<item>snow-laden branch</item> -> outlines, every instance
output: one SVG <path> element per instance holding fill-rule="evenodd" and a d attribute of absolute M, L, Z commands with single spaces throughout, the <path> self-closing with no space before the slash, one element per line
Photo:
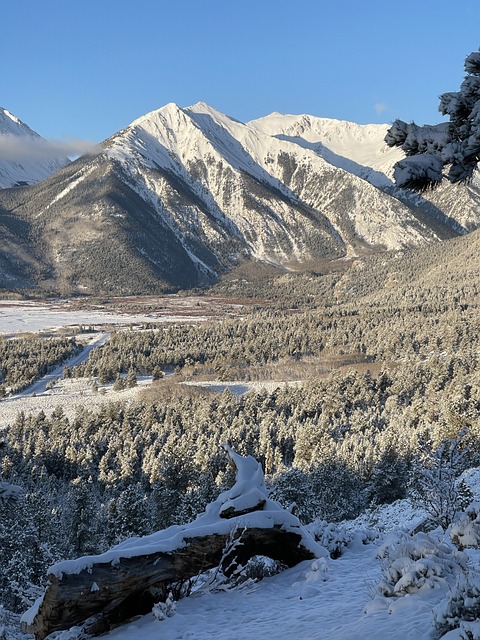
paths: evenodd
<path fill-rule="evenodd" d="M 386 133 L 385 142 L 391 147 L 400 146 L 408 157 L 396 164 L 394 176 L 397 185 L 409 188 L 420 189 L 437 184 L 442 180 L 442 168 L 447 167 L 446 177 L 452 182 L 468 181 L 472 176 L 480 159 L 480 51 L 469 54 L 465 62 L 465 70 L 468 74 L 462 83 L 459 92 L 447 92 L 440 96 L 439 112 L 449 117 L 450 122 L 437 125 L 427 125 L 419 126 L 414 123 L 406 123 L 397 119 Z"/>

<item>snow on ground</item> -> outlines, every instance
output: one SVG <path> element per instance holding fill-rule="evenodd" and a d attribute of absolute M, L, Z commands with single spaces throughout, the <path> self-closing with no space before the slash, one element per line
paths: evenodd
<path fill-rule="evenodd" d="M 216 380 L 200 381 L 193 380 L 180 383 L 187 386 L 200 387 L 221 392 L 228 390 L 235 396 L 241 396 L 251 391 L 259 391 L 263 389 L 271 392 L 280 387 L 287 385 L 297 385 L 302 383 L 302 381 L 224 381 Z"/>
<path fill-rule="evenodd" d="M 13 397 L 0 400 L 0 429 L 13 423 L 18 413 L 22 411 L 26 414 L 36 414 L 42 411 L 49 417 L 58 406 L 62 408 L 65 415 L 69 418 L 73 418 L 80 407 L 88 406 L 89 411 L 97 412 L 101 406 L 114 402 L 132 402 L 138 397 L 138 393 L 152 384 L 152 376 L 137 376 L 137 387 L 118 391 L 113 390 L 113 384 L 98 385 L 98 391 L 92 391 L 91 380 L 83 378 L 64 379 L 60 378 L 55 381 L 54 387 L 41 393 Z M 193 382 L 185 382 L 181 384 L 192 386 L 200 386 L 217 391 L 228 389 L 235 395 L 239 396 L 250 391 L 258 391 L 264 388 L 271 390 L 288 383 L 274 382 L 233 382 L 225 383 L 217 381 L 206 381 L 201 383 Z"/>
<path fill-rule="evenodd" d="M 260 640 L 271 638 L 278 640 L 348 640 L 416 640 L 432 638 L 431 610 L 441 594 L 434 589 L 421 598 L 419 595 L 388 601 L 382 599 L 378 605 L 372 606 L 374 589 L 379 580 L 379 562 L 375 557 L 377 549 L 374 544 L 350 549 L 337 560 L 330 562 L 330 570 L 326 573 L 320 570 L 318 561 L 306 561 L 272 578 L 268 578 L 248 588 L 227 592 L 194 596 L 178 601 L 175 615 L 162 621 L 155 620 L 153 615 L 147 615 L 113 631 L 107 636 L 111 640 L 182 640 Z M 75 637 L 64 633 L 62 640 Z"/>
<path fill-rule="evenodd" d="M 257 583 L 248 583 L 230 591 L 215 592 L 201 589 L 176 603 L 175 614 L 160 621 L 150 613 L 110 632 L 106 637 L 111 640 L 263 640 L 273 637 L 277 640 L 432 640 L 437 637 L 433 622 L 433 611 L 448 593 L 448 585 L 427 588 L 399 597 L 383 597 L 378 588 L 381 578 L 382 560 L 376 555 L 387 539 L 391 541 L 402 531 L 410 530 L 425 518 L 425 514 L 413 507 L 408 500 L 400 500 L 391 505 L 384 505 L 368 515 L 343 525 L 351 531 L 359 531 L 366 525 L 376 525 L 378 536 L 373 542 L 363 544 L 359 535 L 338 559 L 306 561 L 273 577 Z M 480 469 L 471 469 L 461 476 L 469 483 L 477 499 L 480 488 Z M 79 627 L 61 633 L 56 640 L 73 640 L 78 638 Z M 478 551 L 469 549 L 472 565 L 478 566 Z M 460 637 L 457 631 L 450 633 L 448 637 L 456 640 Z"/>
<path fill-rule="evenodd" d="M 177 322 L 190 322 L 207 319 L 196 316 L 177 316 L 169 314 L 127 314 L 105 311 L 87 309 L 69 310 L 61 307 L 33 302 L 20 302 L 0 301 L 0 334 L 12 335 L 24 332 L 36 332 L 47 329 L 55 329 L 64 327 L 84 325 L 100 326 L 109 325 L 126 325 L 138 323 Z"/>
<path fill-rule="evenodd" d="M 271 578 L 255 583 L 249 581 L 229 591 L 201 587 L 189 596 L 177 602 L 164 619 L 159 619 L 152 613 L 137 618 L 111 631 L 106 637 L 110 640 L 220 640 L 261 640 L 273 637 L 277 640 L 385 640 L 434 640 L 436 633 L 433 623 L 433 612 L 448 593 L 450 580 L 438 580 L 418 587 L 405 595 L 386 597 L 379 590 L 384 555 L 378 551 L 399 538 L 401 531 L 410 529 L 416 516 L 423 520 L 426 515 L 415 511 L 407 499 L 379 508 L 376 513 L 377 537 L 370 536 L 371 543 L 364 543 L 365 536 L 357 535 L 337 560 L 321 558 L 306 561 Z M 110 554 L 127 555 L 146 542 L 169 543 L 171 532 L 177 537 L 220 518 L 219 514 L 231 497 L 253 485 L 263 487 L 248 464 L 256 464 L 252 457 L 241 458 L 236 485 L 224 494 L 191 525 L 171 527 L 164 532 L 143 538 L 128 540 L 105 554 L 105 561 L 110 561 Z M 74 573 L 83 567 L 88 557 L 66 562 L 52 568 L 61 572 Z M 55 635 L 56 640 L 77 640 L 82 637 L 80 627 L 75 627 Z M 465 474 L 475 487 L 479 484 L 480 470 L 471 470 Z M 448 536 L 439 531 L 430 538 L 435 547 L 435 538 L 448 544 Z M 470 550 L 474 564 L 478 564 L 478 551 Z M 360 531 L 360 521 L 350 523 L 353 530 Z M 268 510 L 255 515 L 269 515 Z"/>
<path fill-rule="evenodd" d="M 99 385 L 97 393 L 92 391 L 90 380 L 85 378 L 71 379 L 58 379 L 53 388 L 39 395 L 31 396 L 6 398 L 0 401 L 0 427 L 4 427 L 14 422 L 18 413 L 22 411 L 26 414 L 32 413 L 36 414 L 42 411 L 48 416 L 58 407 L 62 408 L 65 415 L 70 418 L 74 417 L 78 408 L 87 406 L 89 411 L 97 412 L 102 405 L 118 401 L 127 402 L 135 400 L 140 390 L 144 389 L 151 384 L 152 377 L 140 375 L 137 379 L 138 386 L 120 391 L 113 391 L 113 384 L 105 385 Z"/>

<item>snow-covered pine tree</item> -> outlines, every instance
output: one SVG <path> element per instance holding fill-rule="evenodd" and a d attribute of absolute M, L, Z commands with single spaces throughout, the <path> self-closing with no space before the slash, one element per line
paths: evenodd
<path fill-rule="evenodd" d="M 14 503 L 19 499 L 22 493 L 22 488 L 16 485 L 11 484 L 6 482 L 0 481 L 0 504 Z"/>
<path fill-rule="evenodd" d="M 480 158 L 480 51 L 475 51 L 468 55 L 465 62 L 465 70 L 467 74 L 458 91 L 445 93 L 440 96 L 439 112 L 450 117 L 450 122 L 437 125 L 429 125 L 419 126 L 414 123 L 409 124 L 397 119 L 386 133 L 385 141 L 390 147 L 399 146 L 404 150 L 407 157 L 395 164 L 394 177 L 397 186 L 420 189 L 440 183 L 443 177 L 443 167 L 448 166 L 447 178 L 453 183 L 470 180 Z"/>
<path fill-rule="evenodd" d="M 125 387 L 128 388 L 133 388 L 133 387 L 137 386 L 137 375 L 135 370 L 134 369 L 130 369 L 127 374 L 127 376 L 125 380 Z"/>
<path fill-rule="evenodd" d="M 439 525 L 446 529 L 453 521 L 456 514 L 462 509 L 462 497 L 457 478 L 462 469 L 468 450 L 464 445 L 465 432 L 461 432 L 458 437 L 444 441 L 436 450 L 430 451 L 426 445 L 421 446 L 421 463 L 417 467 L 417 484 L 413 491 L 414 497 L 425 510 L 434 524 Z"/>

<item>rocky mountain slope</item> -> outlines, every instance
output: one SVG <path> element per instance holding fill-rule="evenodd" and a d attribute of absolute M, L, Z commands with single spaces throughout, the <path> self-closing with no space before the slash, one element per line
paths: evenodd
<path fill-rule="evenodd" d="M 69 163 L 69 159 L 65 156 L 60 156 L 54 148 L 49 151 L 48 142 L 15 116 L 5 109 L 0 108 L 0 189 L 18 185 L 33 184 L 43 180 Z"/>
<path fill-rule="evenodd" d="M 480 174 L 477 170 L 474 174 L 472 182 L 468 185 L 443 183 L 433 190 L 428 190 L 419 195 L 409 190 L 396 187 L 393 179 L 394 165 L 405 156 L 400 148 L 387 146 L 384 140 L 390 125 L 384 124 L 362 125 L 306 115 L 284 115 L 277 112 L 248 123 L 260 131 L 283 140 L 288 140 L 302 147 L 311 149 L 330 163 L 364 179 L 408 205 L 428 210 L 435 215 L 435 208 L 456 222 L 467 231 L 477 228 L 479 223 L 480 197 Z"/>
<path fill-rule="evenodd" d="M 36 286 L 56 292 L 132 294 L 154 292 L 207 284 L 244 260 L 257 260 L 289 268 L 321 260 L 361 255 L 366 252 L 413 247 L 462 234 L 479 225 L 478 192 L 465 190 L 460 208 L 457 197 L 429 199 L 397 190 L 391 182 L 391 169 L 401 151 L 388 149 L 383 141 L 385 127 L 374 125 L 365 126 L 304 116 L 270 116 L 244 125 L 201 102 L 183 109 L 173 103 L 143 116 L 102 144 L 98 154 L 83 157 L 37 185 L 0 191 L 0 229 L 6 246 L 0 258 L 0 286 Z"/>

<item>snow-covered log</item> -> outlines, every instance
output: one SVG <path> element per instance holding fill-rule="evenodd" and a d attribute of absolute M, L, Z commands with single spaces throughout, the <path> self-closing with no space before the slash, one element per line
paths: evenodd
<path fill-rule="evenodd" d="M 135 615 L 147 613 L 158 599 L 158 593 L 167 593 L 169 584 L 192 577 L 202 571 L 218 566 L 231 533 L 237 529 L 242 531 L 241 545 L 235 546 L 236 561 L 243 565 L 251 557 L 258 554 L 265 555 L 291 566 L 305 559 L 328 556 L 326 550 L 318 545 L 294 515 L 269 498 L 261 465 L 251 456 L 243 457 L 234 452 L 227 444 L 223 446 L 236 470 L 236 482 L 231 489 L 223 493 L 191 524 L 171 526 L 167 529 L 144 537 L 129 539 L 102 554 L 59 563 L 49 568 L 49 583 L 43 596 L 22 618 L 22 629 L 35 635 L 36 640 L 42 640 L 53 632 L 83 623 L 94 616 L 94 621 L 87 630 L 92 634 L 107 631 L 111 624 L 121 622 Z"/>

